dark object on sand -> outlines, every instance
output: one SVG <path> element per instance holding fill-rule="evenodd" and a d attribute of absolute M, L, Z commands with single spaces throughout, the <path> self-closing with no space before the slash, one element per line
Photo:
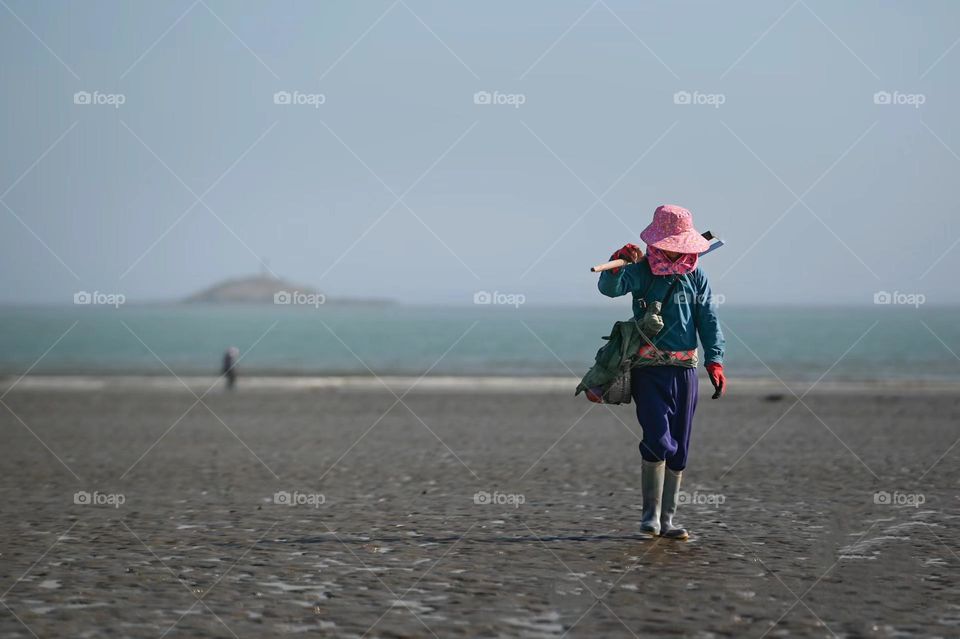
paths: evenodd
<path fill-rule="evenodd" d="M 777 402 L 782 401 L 785 397 L 785 395 L 777 393 L 772 394 L 764 395 L 763 400 L 767 402 Z"/>
<path fill-rule="evenodd" d="M 226 380 L 226 386 L 228 390 L 233 390 L 236 384 L 237 372 L 237 364 L 239 356 L 239 350 L 235 347 L 231 347 L 224 353 L 222 368 L 222 373 Z"/>

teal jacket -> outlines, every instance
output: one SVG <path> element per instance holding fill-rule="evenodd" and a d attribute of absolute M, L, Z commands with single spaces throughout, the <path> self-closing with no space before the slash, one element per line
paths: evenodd
<path fill-rule="evenodd" d="M 659 349 L 671 351 L 685 351 L 697 348 L 698 335 L 703 348 L 704 364 L 723 362 L 725 342 L 718 320 L 716 305 L 707 276 L 699 267 L 690 273 L 680 276 L 657 276 L 652 273 L 645 259 L 638 263 L 625 266 L 615 274 L 611 271 L 604 271 L 599 278 L 598 287 L 601 293 L 609 297 L 617 297 L 628 294 L 632 294 L 634 318 L 642 318 L 644 311 L 641 300 L 646 299 L 647 303 L 658 301 L 664 302 L 662 312 L 664 328 L 653 341 Z M 674 277 L 679 279 L 668 300 L 664 301 Z"/>

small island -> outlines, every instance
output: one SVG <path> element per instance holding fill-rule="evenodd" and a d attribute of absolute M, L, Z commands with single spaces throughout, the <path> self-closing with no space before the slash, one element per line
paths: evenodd
<path fill-rule="evenodd" d="M 182 301 L 187 304 L 209 304 L 213 305 L 234 304 L 276 304 L 278 299 L 284 299 L 284 293 L 288 296 L 295 294 L 322 299 L 324 304 L 348 305 L 389 305 L 395 302 L 391 300 L 372 298 L 329 298 L 314 287 L 295 283 L 267 274 L 259 274 L 251 276 L 227 279 L 191 295 Z"/>

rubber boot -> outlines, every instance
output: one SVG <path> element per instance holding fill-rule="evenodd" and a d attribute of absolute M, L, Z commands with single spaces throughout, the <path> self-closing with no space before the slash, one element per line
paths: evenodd
<path fill-rule="evenodd" d="M 654 462 L 643 460 L 641 468 L 642 492 L 643 503 L 642 508 L 642 518 L 640 526 L 641 532 L 656 536 L 660 531 L 661 509 L 661 503 L 664 481 L 665 461 Z"/>
<path fill-rule="evenodd" d="M 668 539 L 685 540 L 689 537 L 687 530 L 674 525 L 673 520 L 678 505 L 682 475 L 682 471 L 674 471 L 666 468 L 663 483 L 663 498 L 662 511 L 660 517 L 660 535 Z"/>

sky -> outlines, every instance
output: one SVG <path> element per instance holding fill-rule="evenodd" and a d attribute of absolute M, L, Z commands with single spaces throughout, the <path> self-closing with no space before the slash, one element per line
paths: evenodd
<path fill-rule="evenodd" d="M 960 218 L 955 190 L 960 164 L 960 87 L 960 3 L 883 1 L 631 2 L 618 0 L 453 2 L 397 1 L 271 3 L 236 0 L 181 0 L 157 3 L 2 0 L 0 9 L 0 304 L 70 303 L 77 290 L 123 293 L 129 302 L 178 299 L 218 281 L 264 270 L 337 296 L 384 297 L 417 304 L 468 304 L 480 290 L 522 294 L 530 305 L 585 305 L 599 301 L 591 266 L 628 241 L 635 244 L 657 205 L 671 202 L 692 210 L 698 230 L 712 230 L 728 244 L 701 261 L 717 292 L 734 304 L 870 304 L 878 291 L 918 293 L 934 304 L 960 304 L 955 274 L 960 266 Z"/>

